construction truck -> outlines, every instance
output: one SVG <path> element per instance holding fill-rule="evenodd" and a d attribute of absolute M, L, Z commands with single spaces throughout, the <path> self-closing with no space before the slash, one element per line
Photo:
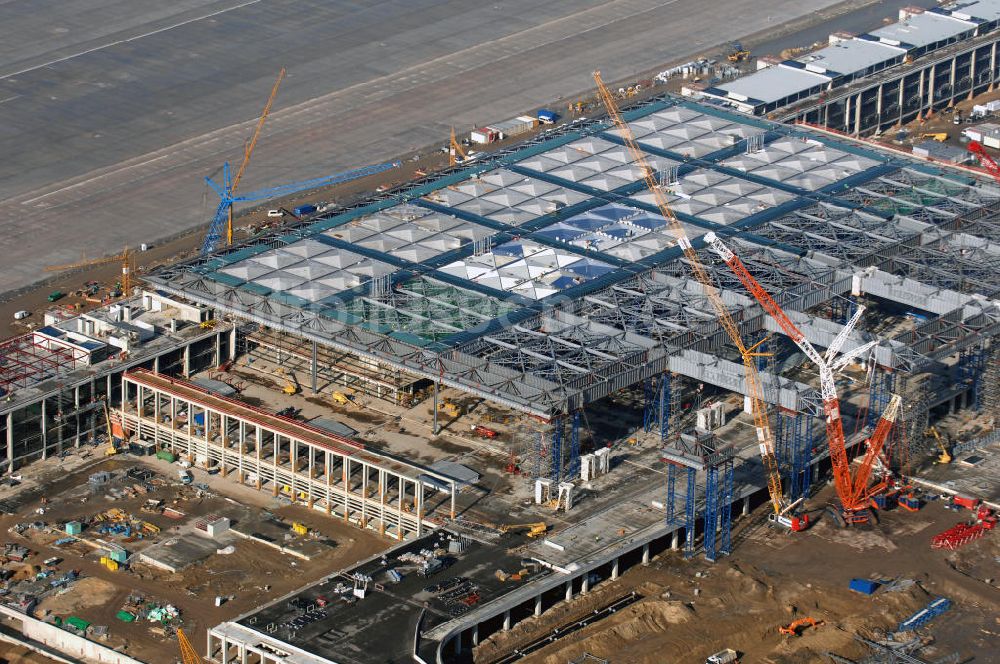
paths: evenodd
<path fill-rule="evenodd" d="M 513 524 L 502 525 L 499 530 L 503 534 L 521 530 L 527 530 L 527 537 L 534 538 L 540 537 L 546 534 L 548 527 L 546 523 L 542 522 L 535 523 Z"/>

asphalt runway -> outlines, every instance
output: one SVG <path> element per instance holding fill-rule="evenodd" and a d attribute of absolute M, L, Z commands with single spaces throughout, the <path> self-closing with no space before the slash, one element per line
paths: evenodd
<path fill-rule="evenodd" d="M 224 160 L 237 161 L 281 65 L 289 71 L 240 189 L 244 191 L 311 178 L 385 160 L 434 143 L 446 143 L 450 125 L 459 130 L 507 118 L 592 87 L 591 72 L 599 67 L 608 81 L 625 78 L 836 4 L 835 0 L 583 0 L 540 3 L 529 0 L 385 0 L 379 1 L 293 0 L 0 0 L 0 253 L 0 293 L 43 279 L 45 266 L 116 253 L 126 244 L 150 243 L 208 223 L 218 201 L 202 180 L 219 171 Z"/>

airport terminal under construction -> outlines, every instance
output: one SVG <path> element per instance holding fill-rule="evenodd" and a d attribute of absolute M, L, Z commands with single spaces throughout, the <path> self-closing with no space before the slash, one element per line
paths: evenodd
<path fill-rule="evenodd" d="M 731 552 L 735 514 L 772 501 L 777 522 L 798 530 L 796 512 L 840 462 L 830 422 L 839 419 L 847 451 L 873 465 L 884 491 L 936 446 L 934 424 L 957 413 L 971 415 L 963 449 L 996 449 L 995 423 L 1000 410 L 1000 188 L 982 170 L 941 165 L 819 128 L 782 124 L 719 104 L 718 91 L 703 90 L 704 100 L 665 94 L 622 110 L 628 133 L 611 118 L 582 118 L 543 130 L 530 139 L 343 208 L 329 210 L 143 276 L 143 286 L 116 304 L 47 324 L 0 346 L 0 440 L 6 441 L 8 471 L 94 443 L 108 429 L 136 456 L 168 451 L 201 470 L 387 538 L 395 547 L 328 577 L 300 580 L 307 587 L 208 629 L 205 655 L 218 664 L 472 661 L 471 648 L 672 548 L 713 561 Z M 811 346 L 845 353 L 835 384 L 812 366 Z M 979 477 L 948 486 L 996 505 L 1000 480 Z M 751 288 L 732 263 L 743 265 L 762 290 Z M 514 548 L 503 535 L 526 530 Z M 872 452 L 872 440 L 884 436 L 884 452 Z M 775 496 L 771 463 L 780 478 Z"/>

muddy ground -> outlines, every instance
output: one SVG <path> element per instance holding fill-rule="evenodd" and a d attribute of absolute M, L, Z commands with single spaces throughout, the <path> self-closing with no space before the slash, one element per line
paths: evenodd
<path fill-rule="evenodd" d="M 172 663 L 178 659 L 177 643 L 172 630 L 147 621 L 123 622 L 115 617 L 131 594 L 141 594 L 146 602 L 179 607 L 185 633 L 200 651 L 206 641 L 206 629 L 298 588 L 308 580 L 330 574 L 389 547 L 392 542 L 302 507 L 277 504 L 269 493 L 262 494 L 222 478 L 212 477 L 210 492 L 200 494 L 171 480 L 149 495 L 111 501 L 99 493 L 82 502 L 79 496 L 80 483 L 86 484 L 89 475 L 100 470 L 117 470 L 136 465 L 136 459 L 81 459 L 81 453 L 64 460 L 50 459 L 25 468 L 22 486 L 0 490 L 6 508 L 15 507 L 15 513 L 0 515 L 0 542 L 16 542 L 34 551 L 23 572 L 34 574 L 48 557 L 62 557 L 57 571 L 78 570 L 81 578 L 66 593 L 48 596 L 36 606 L 35 617 L 73 615 L 97 625 L 108 626 L 109 638 L 97 641 L 150 664 Z M 232 555 L 214 555 L 174 574 L 138 562 L 127 570 L 111 571 L 100 564 L 94 551 L 81 543 L 58 547 L 46 543 L 56 536 L 27 531 L 22 535 L 7 531 L 12 525 L 41 519 L 52 525 L 116 506 L 138 516 L 141 503 L 149 496 L 163 498 L 166 504 L 182 510 L 191 519 L 219 510 L 219 505 L 234 502 L 252 508 L 267 509 L 281 519 L 299 521 L 336 544 L 329 551 L 308 561 L 294 558 L 261 543 L 236 539 Z M 171 535 L 170 520 L 144 513 L 142 517 L 163 527 L 161 540 Z M 173 468 L 167 464 L 151 462 L 162 478 L 169 478 Z M 47 500 L 43 516 L 36 513 L 44 492 Z M 216 596 L 232 597 L 217 608 L 214 601 Z M 139 542 L 126 545 L 128 549 L 140 546 Z M 6 646 L 0 643 L 0 658 Z"/>
<path fill-rule="evenodd" d="M 930 661 L 958 652 L 963 661 L 992 662 L 1000 648 L 1000 597 L 996 559 L 1000 552 L 1000 538 L 995 533 L 954 553 L 930 549 L 929 538 L 969 515 L 945 510 L 938 500 L 915 514 L 897 510 L 883 513 L 879 527 L 844 531 L 821 519 L 807 533 L 793 534 L 772 529 L 758 511 L 742 521 L 734 532 L 735 552 L 712 565 L 699 556 L 686 561 L 678 552 L 667 552 L 645 567 L 633 568 L 616 581 L 604 581 L 591 593 L 516 626 L 511 632 L 495 634 L 475 651 L 475 662 L 485 664 L 561 625 L 566 625 L 635 589 L 644 599 L 521 660 L 527 664 L 564 664 L 587 653 L 615 664 L 660 664 L 702 662 L 709 655 L 728 646 L 743 653 L 743 662 L 792 663 L 830 661 L 825 654 L 829 651 L 856 661 L 871 653 L 852 637 L 857 634 L 876 640 L 939 595 L 950 598 L 955 606 L 917 634 L 930 643 L 918 655 Z M 847 589 L 851 577 L 913 581 L 907 588 L 864 596 Z M 778 628 L 806 615 L 824 623 L 808 629 L 798 638 L 781 635 Z M 812 503 L 819 507 L 832 496 L 828 487 Z"/>

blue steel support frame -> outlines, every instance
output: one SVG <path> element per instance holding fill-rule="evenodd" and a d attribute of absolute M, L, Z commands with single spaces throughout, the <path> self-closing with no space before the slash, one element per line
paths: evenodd
<path fill-rule="evenodd" d="M 734 461 L 730 459 L 724 464 L 723 471 L 723 479 L 721 503 L 721 522 L 718 551 L 726 556 L 731 553 L 732 549 L 731 533 L 732 515 L 732 507 L 734 491 Z"/>
<path fill-rule="evenodd" d="M 866 426 L 873 429 L 876 425 L 895 390 L 896 374 L 890 370 L 886 370 L 876 367 L 873 373 L 870 389 Z"/>
<path fill-rule="evenodd" d="M 676 482 L 677 466 L 671 463 L 667 465 L 667 487 L 666 510 L 666 523 L 667 527 L 675 525 L 676 521 L 675 501 L 676 495 Z"/>
<path fill-rule="evenodd" d="M 644 385 L 644 431 L 648 433 L 653 430 L 654 426 L 658 425 L 660 429 L 661 442 L 666 442 L 669 432 L 669 421 L 672 410 L 671 391 L 671 374 L 667 373 L 663 375 L 649 378 Z"/>
<path fill-rule="evenodd" d="M 790 468 L 792 456 L 791 451 L 791 439 L 794 426 L 794 418 L 778 409 L 775 414 L 775 425 L 773 434 L 775 441 L 775 454 L 779 468 Z"/>
<path fill-rule="evenodd" d="M 796 413 L 792 423 L 792 445 L 791 454 L 792 468 L 790 480 L 790 498 L 794 501 L 801 497 L 806 497 L 810 488 L 811 481 L 811 469 L 809 464 L 812 456 L 813 438 L 810 417 L 804 413 Z"/>
<path fill-rule="evenodd" d="M 971 397 L 971 409 L 981 412 L 982 406 L 981 399 L 982 383 L 981 379 L 986 366 L 986 354 L 982 346 L 966 349 L 960 352 L 957 365 L 958 381 L 969 385 L 969 393 Z"/>
<path fill-rule="evenodd" d="M 543 477 L 543 460 L 545 452 L 543 441 L 543 435 L 541 431 L 534 431 L 535 441 L 535 478 L 538 479 Z"/>
<path fill-rule="evenodd" d="M 690 467 L 685 470 L 687 470 L 687 484 L 685 504 L 685 557 L 690 557 L 694 555 L 695 551 L 695 538 L 696 516 L 695 508 L 696 486 L 696 470 Z"/>
<path fill-rule="evenodd" d="M 553 427 L 551 435 L 551 443 L 550 448 L 551 458 L 550 477 L 554 482 L 558 482 L 562 480 L 562 449 L 563 427 L 564 423 L 562 417 L 558 417 L 553 420 Z"/>
<path fill-rule="evenodd" d="M 573 412 L 570 441 L 570 456 L 568 462 L 568 469 L 567 476 L 571 481 L 579 476 L 580 470 L 580 444 L 579 433 L 581 414 L 581 410 Z"/>
<path fill-rule="evenodd" d="M 718 480 L 719 466 L 710 466 L 707 471 L 705 494 L 704 527 L 704 541 L 705 559 L 714 563 L 716 559 L 716 538 L 719 520 L 718 510 L 719 506 L 719 484 Z"/>

